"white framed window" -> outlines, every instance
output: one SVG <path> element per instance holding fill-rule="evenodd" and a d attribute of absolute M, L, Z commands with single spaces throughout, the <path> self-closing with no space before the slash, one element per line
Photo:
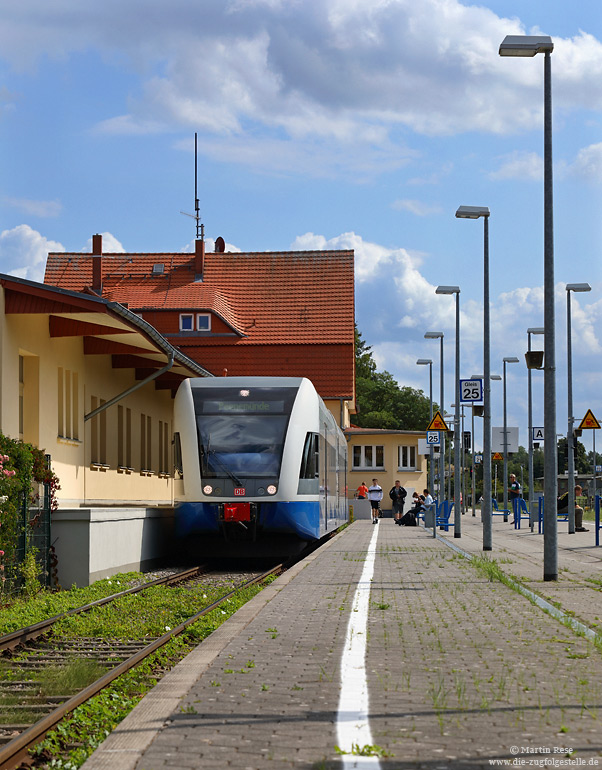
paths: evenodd
<path fill-rule="evenodd" d="M 197 331 L 211 331 L 211 315 L 207 313 L 198 313 L 197 316 Z"/>
<path fill-rule="evenodd" d="M 416 446 L 398 446 L 398 470 L 416 470 Z"/>
<path fill-rule="evenodd" d="M 179 318 L 180 320 L 179 325 L 180 331 L 194 331 L 194 314 L 180 314 Z"/>
<path fill-rule="evenodd" d="M 353 469 L 384 469 L 384 446 L 380 445 L 367 445 L 359 446 L 357 445 L 353 447 Z"/>

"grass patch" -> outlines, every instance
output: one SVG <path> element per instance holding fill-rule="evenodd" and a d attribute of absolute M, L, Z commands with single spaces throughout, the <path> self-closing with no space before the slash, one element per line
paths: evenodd
<path fill-rule="evenodd" d="M 231 615 L 260 591 L 264 585 L 253 585 L 241 591 L 226 603 L 227 609 L 216 608 L 187 629 L 184 633 L 169 642 L 133 670 L 121 676 L 107 688 L 74 711 L 72 716 L 47 735 L 45 740 L 31 751 L 32 755 L 42 758 L 53 768 L 68 770 L 78 769 L 110 733 L 127 715 L 148 691 L 154 687 L 164 671 L 169 670 L 195 646 L 209 635 Z"/>
<path fill-rule="evenodd" d="M 62 667 L 56 666 L 45 667 L 34 680 L 39 684 L 41 693 L 46 696 L 67 695 L 75 694 L 100 678 L 106 673 L 106 667 L 93 660 L 75 658 Z"/>

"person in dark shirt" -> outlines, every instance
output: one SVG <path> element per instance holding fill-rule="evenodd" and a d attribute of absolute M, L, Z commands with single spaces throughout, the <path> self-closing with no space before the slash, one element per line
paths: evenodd
<path fill-rule="evenodd" d="M 589 531 L 588 529 L 583 527 L 583 508 L 579 506 L 575 503 L 575 532 L 585 532 Z M 569 495 L 568 491 L 561 495 L 557 499 L 557 513 L 568 513 Z M 574 493 L 575 495 L 575 500 L 582 495 L 582 487 L 576 484 Z"/>
<path fill-rule="evenodd" d="M 389 492 L 389 496 L 392 501 L 392 510 L 395 523 L 399 525 L 404 511 L 405 500 L 407 495 L 407 492 L 403 486 L 401 486 L 400 481 L 396 480 L 394 485 Z"/>
<path fill-rule="evenodd" d="M 510 503 L 521 496 L 521 485 L 517 480 L 515 474 L 510 474 L 509 479 L 508 493 L 509 497 Z"/>

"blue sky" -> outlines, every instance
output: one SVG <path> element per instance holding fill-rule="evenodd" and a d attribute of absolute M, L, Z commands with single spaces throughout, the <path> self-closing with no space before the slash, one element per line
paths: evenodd
<path fill-rule="evenodd" d="M 497 47 L 506 34 L 547 34 L 555 41 L 552 57 L 554 128 L 555 239 L 557 302 L 558 432 L 566 430 L 566 283 L 589 282 L 593 291 L 573 299 L 574 402 L 577 419 L 589 408 L 602 421 L 601 371 L 602 277 L 599 254 L 602 226 L 602 13 L 597 2 L 585 0 L 488 0 L 479 4 L 449 0 L 187 0 L 105 0 L 102 4 L 79 0 L 26 0 L 0 8 L 0 124 L 2 135 L 0 190 L 0 270 L 40 281 L 48 250 L 88 250 L 92 233 L 101 232 L 116 251 L 189 251 L 195 233 L 193 220 L 179 213 L 194 211 L 194 133 L 198 131 L 200 208 L 209 245 L 220 234 L 231 248 L 250 251 L 353 247 L 356 252 L 356 321 L 378 362 L 403 384 L 428 390 L 427 368 L 415 366 L 417 357 L 433 358 L 436 395 L 439 372 L 438 344 L 422 338 L 427 329 L 445 332 L 447 409 L 453 400 L 454 300 L 433 293 L 439 283 L 461 286 L 462 378 L 482 370 L 482 222 L 459 221 L 453 216 L 459 205 L 489 206 L 491 213 L 492 372 L 501 372 L 504 356 L 518 356 L 522 363 L 508 367 L 508 420 L 520 428 L 520 444 L 527 445 L 526 329 L 543 325 L 542 55 L 529 59 L 500 58 Z M 543 424 L 542 375 L 535 373 L 534 424 Z M 501 425 L 502 387 L 493 382 L 493 425 Z"/>

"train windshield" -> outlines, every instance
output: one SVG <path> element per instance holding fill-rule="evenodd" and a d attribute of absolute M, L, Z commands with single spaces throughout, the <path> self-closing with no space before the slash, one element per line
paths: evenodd
<path fill-rule="evenodd" d="M 269 388 L 264 387 L 234 388 L 192 388 L 199 444 L 201 472 L 203 478 L 230 478 L 237 484 L 248 478 L 271 478 L 279 476 L 284 442 L 290 414 L 297 392 L 295 387 Z"/>

